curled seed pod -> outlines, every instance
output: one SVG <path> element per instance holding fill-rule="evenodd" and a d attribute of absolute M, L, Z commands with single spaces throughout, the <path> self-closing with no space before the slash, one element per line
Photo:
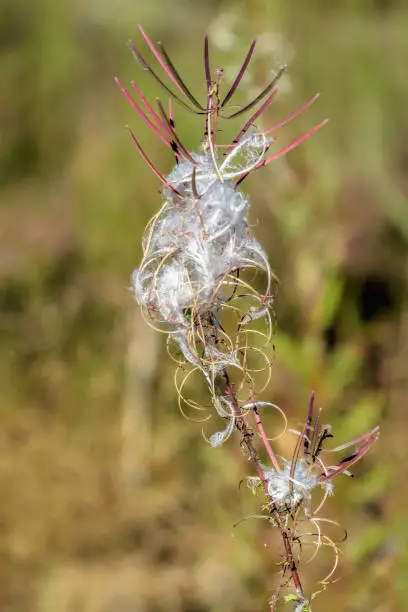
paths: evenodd
<path fill-rule="evenodd" d="M 240 110 L 228 113 L 227 107 L 249 65 L 255 46 L 253 41 L 242 66 L 229 90 L 221 97 L 223 70 L 218 70 L 211 76 L 208 40 L 204 46 L 204 71 L 206 86 L 206 100 L 201 104 L 187 86 L 162 45 L 156 47 L 139 25 L 144 41 L 164 72 L 164 80 L 156 73 L 132 42 L 131 48 L 139 64 L 150 73 L 170 98 L 168 114 L 160 101 L 157 112 L 143 95 L 137 84 L 132 82 L 136 100 L 117 78 L 117 83 L 137 113 L 161 141 L 174 151 L 177 163 L 166 177 L 151 162 L 133 133 L 132 138 L 140 153 L 162 183 L 162 206 L 147 227 L 143 239 L 143 257 L 139 267 L 133 274 L 132 283 L 135 297 L 151 324 L 168 333 L 177 344 L 185 362 L 203 373 L 215 408 L 228 399 L 218 397 L 220 381 L 231 367 L 235 368 L 240 388 L 255 387 L 254 373 L 265 370 L 269 381 L 269 364 L 250 368 L 249 350 L 268 361 L 266 355 L 257 344 L 262 336 L 270 339 L 273 302 L 273 274 L 265 251 L 253 235 L 248 223 L 249 199 L 240 189 L 243 180 L 252 172 L 276 159 L 311 135 L 321 124 L 289 146 L 268 158 L 267 154 L 274 141 L 273 128 L 263 131 L 255 128 L 255 122 L 270 104 L 277 93 L 276 84 L 286 67 L 281 67 L 272 80 L 256 97 Z M 192 112 L 204 117 L 204 139 L 198 152 L 189 152 L 178 137 L 175 127 L 172 100 Z M 218 144 L 218 121 L 238 117 L 256 108 L 231 143 Z M 261 291 L 244 276 L 251 271 L 261 271 L 265 280 L 265 288 Z M 209 439 L 218 446 L 231 430 L 230 420 L 226 429 Z M 279 123 L 278 128 L 307 108 L 316 98 L 315 96 L 306 106 Z M 249 336 L 248 329 L 255 320 L 259 336 Z M 235 328 L 228 324 L 228 333 L 224 328 L 225 321 L 230 320 L 233 313 L 236 320 Z M 263 324 L 265 332 L 258 331 Z"/>

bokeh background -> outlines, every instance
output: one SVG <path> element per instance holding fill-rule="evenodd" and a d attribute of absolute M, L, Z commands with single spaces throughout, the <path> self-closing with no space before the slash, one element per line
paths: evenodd
<path fill-rule="evenodd" d="M 302 419 L 310 391 L 314 388 L 326 422 L 332 422 L 337 445 L 380 422 L 381 440 L 354 471 L 355 479 L 340 478 L 324 514 L 348 529 L 338 581 L 316 599 L 313 610 L 389 612 L 406 609 L 408 597 L 407 425 L 408 284 L 408 4 L 402 0 L 253 0 L 249 1 L 129 0 L 2 0 L 0 7 L 0 233 L 0 385 L 0 610 L 10 612 L 218 612 L 263 610 L 276 582 L 279 544 L 267 523 L 253 520 L 234 527 L 240 519 L 257 511 L 258 500 L 238 482 L 251 471 L 236 439 L 214 451 L 202 439 L 200 425 L 186 421 L 177 411 L 172 365 L 165 354 L 164 340 L 143 323 L 129 290 L 130 274 L 141 258 L 141 232 L 160 202 L 159 183 L 137 154 L 124 127 L 129 123 L 164 174 L 174 163 L 166 150 L 148 133 L 112 81 L 116 74 L 126 83 L 134 77 L 150 98 L 163 94 L 134 61 L 126 45 L 128 39 L 140 40 L 136 25 L 140 21 L 154 40 L 162 40 L 195 92 L 203 93 L 202 38 L 208 32 L 215 64 L 223 64 L 227 77 L 233 75 L 253 36 L 259 37 L 258 51 L 240 98 L 242 103 L 267 81 L 278 60 L 291 66 L 264 124 L 277 121 L 319 91 L 322 98 L 304 115 L 278 134 L 282 145 L 328 116 L 331 122 L 298 150 L 253 176 L 245 185 L 253 203 L 251 218 L 258 238 L 266 245 L 280 284 L 277 312 L 276 356 L 272 383 L 266 397 L 284 407 L 293 428 Z M 187 147 L 196 149 L 203 132 L 202 120 L 177 109 L 176 120 Z M 306 590 L 311 593 L 331 566 L 330 556 L 324 554 L 302 569 Z M 286 454 L 293 440 L 281 439 L 277 451 Z M 269 432 L 281 425 L 271 419 Z"/>

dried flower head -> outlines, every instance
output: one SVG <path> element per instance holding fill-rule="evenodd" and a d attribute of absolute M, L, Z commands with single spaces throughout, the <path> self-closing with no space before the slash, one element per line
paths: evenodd
<path fill-rule="evenodd" d="M 274 467 L 262 465 L 263 477 L 267 485 L 267 490 L 275 505 L 280 511 L 293 513 L 302 507 L 307 518 L 311 518 L 319 512 L 328 496 L 333 494 L 333 478 L 339 474 L 344 473 L 350 475 L 349 468 L 365 455 L 379 436 L 379 428 L 377 427 L 354 439 L 328 451 L 325 447 L 326 440 L 333 438 L 330 425 L 321 425 L 321 409 L 313 423 L 314 403 L 315 396 L 312 392 L 307 418 L 301 431 L 289 430 L 297 436 L 297 441 L 291 458 L 277 462 L 275 455 L 269 455 Z M 326 465 L 322 457 L 323 452 L 337 452 L 354 446 L 352 454 L 342 459 L 337 465 Z M 323 489 L 324 495 L 317 508 L 312 508 L 312 494 L 317 487 Z M 247 482 L 253 493 L 261 483 L 260 477 L 248 477 Z M 254 402 L 252 407 L 258 416 L 258 426 L 260 422 L 258 408 L 259 402 Z"/>
<path fill-rule="evenodd" d="M 289 582 L 295 589 L 285 598 L 294 604 L 296 612 L 310 611 L 310 603 L 304 594 L 298 571 L 299 558 L 293 552 L 301 537 L 315 538 L 316 553 L 321 546 L 331 546 L 335 555 L 334 567 L 320 583 L 325 588 L 337 564 L 338 552 L 336 544 L 321 532 L 320 522 L 328 520 L 316 517 L 327 497 L 333 493 L 332 478 L 340 473 L 348 473 L 348 468 L 366 453 L 378 437 L 378 427 L 335 450 L 356 446 L 356 451 L 336 465 L 326 465 L 321 456 L 326 439 L 331 437 L 330 427 L 320 425 L 320 412 L 313 423 L 313 394 L 302 430 L 296 432 L 297 440 L 292 457 L 278 459 L 263 428 L 260 410 L 267 407 L 276 408 L 286 421 L 284 412 L 273 404 L 254 399 L 269 384 L 271 364 L 268 352 L 273 331 L 274 276 L 265 251 L 253 235 L 248 223 L 249 199 L 240 189 L 247 176 L 282 156 L 308 138 L 324 125 L 325 120 L 283 149 L 270 154 L 277 130 L 306 110 L 318 96 L 274 126 L 261 131 L 255 124 L 277 94 L 277 82 L 286 68 L 282 65 L 261 92 L 241 108 L 228 111 L 228 107 L 239 86 L 251 60 L 255 47 L 253 40 L 231 87 L 222 95 L 223 71 L 218 69 L 212 75 L 207 37 L 204 43 L 204 61 L 205 99 L 201 104 L 186 85 L 162 44 L 155 46 L 140 25 L 140 32 L 152 55 L 164 73 L 163 79 L 132 42 L 130 47 L 139 65 L 150 74 L 169 98 L 168 111 L 159 100 L 155 108 L 149 103 L 136 83 L 132 81 L 133 94 L 116 78 L 120 88 L 137 113 L 153 132 L 175 155 L 175 167 L 164 176 L 150 160 L 133 132 L 129 130 L 136 148 L 162 184 L 162 206 L 147 225 L 143 238 L 143 258 L 132 278 L 134 295 L 150 325 L 167 334 L 169 355 L 177 362 L 176 385 L 181 410 L 192 409 L 206 412 L 204 420 L 215 414 L 225 421 L 224 429 L 213 433 L 208 440 L 212 446 L 219 446 L 237 429 L 257 476 L 248 477 L 248 484 L 254 492 L 260 485 L 267 501 L 267 518 L 281 533 L 284 552 L 280 582 L 270 603 L 271 610 L 275 610 L 282 586 Z M 175 127 L 173 102 L 204 119 L 203 140 L 195 151 L 189 151 L 180 140 Z M 242 117 L 246 112 L 250 115 L 231 142 L 219 143 L 219 123 Z M 199 374 L 208 389 L 211 406 L 206 406 L 189 395 L 196 385 L 195 374 Z M 247 422 L 253 418 L 268 459 L 268 465 L 262 464 L 255 446 L 254 434 Z M 305 522 L 312 522 L 312 531 L 305 534 L 298 531 L 300 509 Z M 323 491 L 323 500 L 314 508 L 314 491 Z"/>
<path fill-rule="evenodd" d="M 161 43 L 157 48 L 139 25 L 143 39 L 170 82 L 166 84 L 132 42 L 130 47 L 138 63 L 148 71 L 170 98 L 168 113 L 159 100 L 157 110 L 146 100 L 137 84 L 132 82 L 134 97 L 117 78 L 119 86 L 138 114 L 158 138 L 174 152 L 176 165 L 167 176 L 163 176 L 149 159 L 133 133 L 132 138 L 138 150 L 162 183 L 163 206 L 148 224 L 143 239 L 143 260 L 133 275 L 133 287 L 135 296 L 150 323 L 168 334 L 168 349 L 179 365 L 177 388 L 179 392 L 181 410 L 204 408 L 183 394 L 192 373 L 199 370 L 205 378 L 212 404 L 219 415 L 229 421 L 226 429 L 213 435 L 210 440 L 213 445 L 221 444 L 232 431 L 237 409 L 228 393 L 220 394 L 218 389 L 228 383 L 228 370 L 234 368 L 234 382 L 243 392 L 242 400 L 248 399 L 249 390 L 258 391 L 253 373 L 267 372 L 265 386 L 269 380 L 270 361 L 263 349 L 270 341 L 272 330 L 273 287 L 274 277 L 265 251 L 253 235 L 248 224 L 249 199 L 238 187 L 249 174 L 277 159 L 309 137 L 326 122 L 321 123 L 289 146 L 268 156 L 276 130 L 303 112 L 316 100 L 317 95 L 301 108 L 272 128 L 260 131 L 254 123 L 271 103 L 277 92 L 276 84 L 286 67 L 281 66 L 266 87 L 242 108 L 228 113 L 227 109 L 249 65 L 255 46 L 253 41 L 232 86 L 221 96 L 223 71 L 219 69 L 212 76 L 207 37 L 204 44 L 204 75 L 206 86 L 205 103 L 200 103 L 184 82 Z M 204 118 L 204 137 L 198 152 L 189 152 L 176 133 L 172 101 Z M 218 126 L 221 120 L 231 120 L 255 109 L 230 143 L 218 143 Z M 259 271 L 265 279 L 263 291 L 253 285 L 249 275 Z M 251 362 L 260 361 L 264 364 L 251 368 Z"/>

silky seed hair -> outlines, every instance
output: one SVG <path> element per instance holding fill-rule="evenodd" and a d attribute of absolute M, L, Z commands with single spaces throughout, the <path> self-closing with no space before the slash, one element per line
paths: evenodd
<path fill-rule="evenodd" d="M 205 100 L 202 104 L 186 85 L 162 44 L 154 45 L 140 25 L 139 30 L 150 52 L 164 73 L 164 80 L 132 42 L 130 47 L 139 66 L 150 74 L 168 98 L 168 111 L 159 99 L 155 108 L 148 102 L 137 83 L 131 82 L 132 93 L 116 78 L 117 84 L 140 118 L 175 156 L 175 165 L 167 175 L 161 173 L 149 158 L 133 131 L 129 128 L 130 135 L 139 153 L 161 183 L 161 207 L 147 225 L 142 239 L 143 255 L 139 266 L 132 274 L 132 291 L 149 325 L 166 335 L 168 354 L 176 362 L 175 383 L 180 411 L 189 419 L 204 422 L 215 416 L 224 424 L 221 429 L 203 425 L 203 435 L 213 447 L 220 446 L 236 429 L 256 474 L 245 478 L 254 495 L 261 488 L 267 503 L 261 516 L 280 530 L 284 552 L 279 584 L 270 602 L 270 611 L 274 612 L 284 584 L 294 589 L 283 599 L 293 604 L 295 612 L 310 612 L 313 598 L 328 586 L 337 567 L 340 553 L 337 543 L 322 532 L 321 523 L 339 524 L 318 516 L 327 497 L 333 494 L 333 477 L 350 473 L 349 469 L 367 453 L 380 434 L 377 427 L 332 450 L 339 451 L 353 447 L 352 453 L 335 465 L 326 464 L 322 457 L 327 439 L 332 437 L 330 426 L 321 424 L 321 410 L 314 418 L 314 392 L 311 396 L 306 419 L 300 431 L 288 430 L 285 412 L 273 403 L 259 400 L 259 395 L 269 384 L 271 373 L 271 345 L 274 318 L 273 313 L 276 279 L 263 246 L 258 242 L 248 222 L 250 199 L 241 189 L 246 177 L 292 150 L 324 125 L 323 121 L 283 149 L 274 152 L 277 131 L 306 110 L 318 98 L 317 94 L 303 106 L 272 127 L 260 130 L 257 122 L 278 93 L 276 85 L 286 67 L 281 66 L 257 96 L 240 108 L 228 109 L 252 58 L 256 42 L 252 42 L 232 85 L 222 94 L 223 71 L 218 69 L 212 74 L 207 37 L 204 42 L 204 62 Z M 316 547 L 309 561 L 324 547 L 332 549 L 334 560 L 331 569 L 319 582 L 319 589 L 306 599 L 298 572 L 302 555 L 293 552 L 302 542 Z M 276 410 L 283 420 L 283 430 L 295 433 L 296 441 L 290 460 L 276 455 L 270 443 L 280 436 L 271 439 L 265 434 L 260 413 L 266 409 Z M 204 120 L 204 138 L 194 151 L 189 151 L 177 135 L 173 103 Z M 231 142 L 219 143 L 220 122 L 238 119 L 246 114 L 250 114 Z M 249 419 L 253 420 L 269 464 L 260 461 Z M 201 384 L 207 388 L 207 401 L 203 403 Z M 320 501 L 315 505 L 313 494 L 320 489 Z"/>
<path fill-rule="evenodd" d="M 168 335 L 168 351 L 177 363 L 176 381 L 180 410 L 196 420 L 206 420 L 212 416 L 208 406 L 188 395 L 192 377 L 197 371 L 203 376 L 209 393 L 209 403 L 218 415 L 228 421 L 224 429 L 210 435 L 209 440 L 214 447 L 222 444 L 232 432 L 237 409 L 226 394 L 219 393 L 231 375 L 242 402 L 248 401 L 250 393 L 258 393 L 269 384 L 271 363 L 270 348 L 272 331 L 274 293 L 276 281 L 264 249 L 254 236 L 248 223 L 250 200 L 242 190 L 242 183 L 249 174 L 277 159 L 309 137 L 322 126 L 323 122 L 284 149 L 267 156 L 275 140 L 275 132 L 310 106 L 317 96 L 274 127 L 264 130 L 258 128 L 256 122 L 272 102 L 277 92 L 276 85 L 286 66 L 280 66 L 264 89 L 243 107 L 233 111 L 227 110 L 250 63 L 256 45 L 253 41 L 232 85 L 225 94 L 221 94 L 223 71 L 218 68 L 212 77 L 207 37 L 204 44 L 204 74 L 206 86 L 206 100 L 202 105 L 185 84 L 162 44 L 156 47 L 139 25 L 142 37 L 170 83 L 166 84 L 132 42 L 130 47 L 138 63 L 153 76 L 169 98 L 168 113 L 159 100 L 156 111 L 144 97 L 138 85 L 132 81 L 133 95 L 116 79 L 121 89 L 134 108 L 156 136 L 173 151 L 177 163 L 168 175 L 162 175 L 149 159 L 132 131 L 131 136 L 141 155 L 162 183 L 162 207 L 148 224 L 143 237 L 143 258 L 132 276 L 133 292 L 148 322 Z M 173 103 L 204 117 L 204 137 L 197 151 L 188 151 L 176 133 Z M 218 143 L 220 121 L 236 119 L 253 111 L 230 143 Z M 192 411 L 204 413 L 202 417 L 192 417 Z"/>

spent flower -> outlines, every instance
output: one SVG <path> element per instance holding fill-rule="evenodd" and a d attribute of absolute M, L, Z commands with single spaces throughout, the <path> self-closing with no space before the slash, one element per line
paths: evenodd
<path fill-rule="evenodd" d="M 132 139 L 140 153 L 162 183 L 162 207 L 149 223 L 143 237 L 143 259 L 132 277 L 134 294 L 149 322 L 167 333 L 169 350 L 180 366 L 188 365 L 204 374 L 213 405 L 218 415 L 230 420 L 224 432 L 217 432 L 209 441 L 218 446 L 231 432 L 237 410 L 226 395 L 220 398 L 217 388 L 231 366 L 235 367 L 235 379 L 242 377 L 238 384 L 253 392 L 258 391 L 249 363 L 251 351 L 264 361 L 263 369 L 269 373 L 270 362 L 262 347 L 270 343 L 272 328 L 273 293 L 274 277 L 265 250 L 253 235 L 248 223 L 249 199 L 239 188 L 249 174 L 277 159 L 309 137 L 326 122 L 321 123 L 287 147 L 268 156 L 276 130 L 303 112 L 316 100 L 317 95 L 301 108 L 275 126 L 262 131 L 254 123 L 269 106 L 277 93 L 276 85 L 285 68 L 281 66 L 265 88 L 242 108 L 228 113 L 227 109 L 251 61 L 255 46 L 253 41 L 231 87 L 221 96 L 223 71 L 218 68 L 212 76 L 207 37 L 204 44 L 204 75 L 206 86 L 205 102 L 200 103 L 184 82 L 162 44 L 155 46 L 140 25 L 142 37 L 170 83 L 166 84 L 132 42 L 130 47 L 138 63 L 151 74 L 170 98 L 167 112 L 160 100 L 156 111 L 146 99 L 136 83 L 132 82 L 133 94 L 117 79 L 117 83 L 133 107 L 158 138 L 174 152 L 176 162 L 172 171 L 164 177 L 150 160 L 132 131 Z M 176 134 L 173 103 L 204 117 L 204 138 L 197 152 L 188 151 Z M 220 121 L 234 119 L 256 108 L 230 143 L 218 143 L 218 126 Z M 250 324 L 258 320 L 257 331 L 262 323 L 264 343 L 254 348 L 247 339 L 256 333 Z M 202 408 L 182 395 L 188 376 L 182 368 L 179 385 L 180 403 L 195 408 Z M 262 273 L 265 280 L 264 287 L 261 291 L 244 276 L 250 271 Z M 226 334 L 224 322 L 235 317 L 234 330 Z"/>
<path fill-rule="evenodd" d="M 253 491 L 260 485 L 267 501 L 267 516 L 280 531 L 285 554 L 280 583 L 270 603 L 271 610 L 275 609 L 282 585 L 289 580 L 296 590 L 285 599 L 294 603 L 296 612 L 310 610 L 309 600 L 305 598 L 293 548 L 300 538 L 297 528 L 300 508 L 319 535 L 316 546 L 332 546 L 337 556 L 337 546 L 321 532 L 317 516 L 327 496 L 333 493 L 332 477 L 344 472 L 367 452 L 379 435 L 377 428 L 336 450 L 355 445 L 358 449 L 338 464 L 326 466 L 321 457 L 325 441 L 331 436 L 330 427 L 320 427 L 320 412 L 313 424 L 313 395 L 303 429 L 297 433 L 297 441 L 291 459 L 278 459 L 263 428 L 260 411 L 268 407 L 278 410 L 287 423 L 283 411 L 273 404 L 254 399 L 270 382 L 271 360 L 268 353 L 273 331 L 273 315 L 275 278 L 264 249 L 254 236 L 248 221 L 250 200 L 241 189 L 246 177 L 284 155 L 307 139 L 324 125 L 323 121 L 283 149 L 272 152 L 278 130 L 310 107 L 317 95 L 274 126 L 264 129 L 258 128 L 258 120 L 276 97 L 278 80 L 286 69 L 281 65 L 261 92 L 241 107 L 230 107 L 249 65 L 257 42 L 252 42 L 231 86 L 222 94 L 223 72 L 220 68 L 212 74 L 208 41 L 205 37 L 203 77 L 205 84 L 205 98 L 201 103 L 186 84 L 162 44 L 154 45 L 140 25 L 139 31 L 150 52 L 164 75 L 150 64 L 134 44 L 130 43 L 131 50 L 140 67 L 149 73 L 168 97 L 167 111 L 159 99 L 155 107 L 145 98 L 137 82 L 131 81 L 131 92 L 116 78 L 117 84 L 140 118 L 175 156 L 175 165 L 168 174 L 162 174 L 149 158 L 133 131 L 129 131 L 137 150 L 161 183 L 161 207 L 147 225 L 142 240 L 143 252 L 142 261 L 131 277 L 133 292 L 149 324 L 167 335 L 168 353 L 177 362 L 176 383 L 180 408 L 184 414 L 186 408 L 202 411 L 208 408 L 187 395 L 191 377 L 197 373 L 202 376 L 208 390 L 212 409 L 206 418 L 216 415 L 226 422 L 225 428 L 210 435 L 209 442 L 214 448 L 222 444 L 237 429 L 257 476 L 250 476 L 247 483 Z M 195 151 L 187 150 L 176 131 L 173 104 L 204 119 L 203 139 Z M 245 114 L 250 114 L 231 142 L 219 142 L 219 122 L 237 119 Z M 268 465 L 262 464 L 255 446 L 254 433 L 247 423 L 252 415 L 268 458 Z M 316 489 L 323 490 L 323 498 L 316 509 L 311 503 Z"/>

